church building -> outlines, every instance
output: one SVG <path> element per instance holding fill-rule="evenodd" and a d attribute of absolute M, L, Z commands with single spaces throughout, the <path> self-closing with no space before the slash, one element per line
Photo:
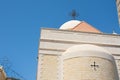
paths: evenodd
<path fill-rule="evenodd" d="M 56 29 L 42 28 L 41 30 L 41 34 L 38 53 L 38 63 L 37 76 L 37 80 L 119 80 L 120 68 L 120 35 L 116 34 L 106 34 L 100 31 L 84 21 L 75 20 L 71 20 L 66 22 L 59 28 L 61 29 Z"/>

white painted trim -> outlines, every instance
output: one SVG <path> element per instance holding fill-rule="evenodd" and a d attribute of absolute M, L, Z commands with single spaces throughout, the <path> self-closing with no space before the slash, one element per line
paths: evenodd
<path fill-rule="evenodd" d="M 107 59 L 112 61 L 113 62 L 114 61 L 114 57 L 108 54 L 102 52 L 92 51 L 79 51 L 81 52 L 68 53 L 62 57 L 64 58 L 62 59 L 67 59 L 75 57 L 98 57 Z M 69 55 L 70 54 L 72 55 Z"/>
<path fill-rule="evenodd" d="M 41 47 L 39 49 L 39 53 L 43 53 L 46 52 L 48 54 L 59 54 L 59 52 L 63 52 L 65 51 L 70 47 L 75 46 L 73 45 L 77 45 L 80 44 L 78 45 L 87 44 L 96 45 L 101 47 L 107 50 L 112 54 L 116 54 L 119 55 L 120 53 L 119 54 L 120 50 L 120 47 L 119 46 L 111 45 L 103 44 L 99 44 L 85 43 L 80 42 L 82 43 L 73 43 L 71 42 L 67 43 L 67 41 L 62 43 L 58 41 L 54 40 L 56 41 L 53 40 L 53 42 L 46 42 L 42 41 L 41 43 Z M 60 54 L 61 54 L 62 53 L 60 53 Z"/>
<path fill-rule="evenodd" d="M 114 62 L 114 57 L 113 57 L 111 53 L 110 55 L 110 52 L 103 48 L 98 46 L 88 44 L 85 44 L 81 45 L 76 45 L 71 47 L 66 50 L 67 51 L 63 53 L 63 58 L 66 59 L 74 57 L 85 56 L 90 57 L 91 56 L 103 58 L 110 60 L 113 62 Z"/>
<path fill-rule="evenodd" d="M 120 35 L 116 35 L 106 34 L 97 34 L 93 33 L 95 34 L 91 33 L 87 33 L 78 31 L 79 32 L 75 31 L 63 30 L 47 29 L 41 29 L 41 39 L 45 39 L 56 40 L 68 41 L 79 42 L 83 41 L 82 42 L 90 43 L 88 42 L 97 43 L 103 44 L 116 45 L 120 45 Z"/>

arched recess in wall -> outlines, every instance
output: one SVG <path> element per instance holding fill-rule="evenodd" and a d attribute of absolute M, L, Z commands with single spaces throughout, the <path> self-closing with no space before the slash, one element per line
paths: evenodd
<path fill-rule="evenodd" d="M 88 80 L 86 79 L 96 80 L 98 78 L 102 78 L 104 80 L 109 80 L 114 79 L 112 80 L 117 80 L 119 79 L 118 76 L 117 70 L 114 58 L 109 52 L 110 51 L 105 50 L 105 49 L 98 46 L 87 44 L 83 44 L 85 45 L 79 45 L 73 46 L 68 49 L 64 52 L 62 56 L 63 62 L 63 72 L 62 74 L 63 80 Z"/>

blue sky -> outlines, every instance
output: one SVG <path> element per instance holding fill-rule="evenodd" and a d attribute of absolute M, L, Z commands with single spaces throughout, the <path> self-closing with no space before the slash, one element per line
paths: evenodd
<path fill-rule="evenodd" d="M 113 32 L 113 30 L 119 34 L 120 33 L 120 29 L 118 25 L 117 9 L 116 8 L 115 0 L 0 0 L 0 58 L 7 57 L 10 61 L 12 64 L 12 68 L 21 75 L 25 77 L 26 79 L 27 80 L 36 80 L 37 64 L 37 60 L 36 60 L 38 53 L 38 47 L 40 35 L 40 29 L 41 27 L 48 28 L 59 28 L 63 23 L 72 19 L 69 14 L 74 9 L 79 13 L 79 17 L 77 17 L 78 20 L 82 20 L 87 22 L 95 27 L 105 33 L 109 33 L 109 34 Z"/>

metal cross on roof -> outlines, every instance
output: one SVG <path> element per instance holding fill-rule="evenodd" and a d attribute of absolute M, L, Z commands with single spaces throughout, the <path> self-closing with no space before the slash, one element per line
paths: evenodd
<path fill-rule="evenodd" d="M 99 65 L 96 65 L 96 64 L 95 60 L 93 65 L 90 66 L 93 67 L 96 72 L 97 69 L 95 68 L 99 68 Z"/>
<path fill-rule="evenodd" d="M 75 21 L 76 17 L 78 17 L 79 16 L 77 12 L 75 11 L 77 10 L 72 10 L 72 11 L 70 15 Z"/>

